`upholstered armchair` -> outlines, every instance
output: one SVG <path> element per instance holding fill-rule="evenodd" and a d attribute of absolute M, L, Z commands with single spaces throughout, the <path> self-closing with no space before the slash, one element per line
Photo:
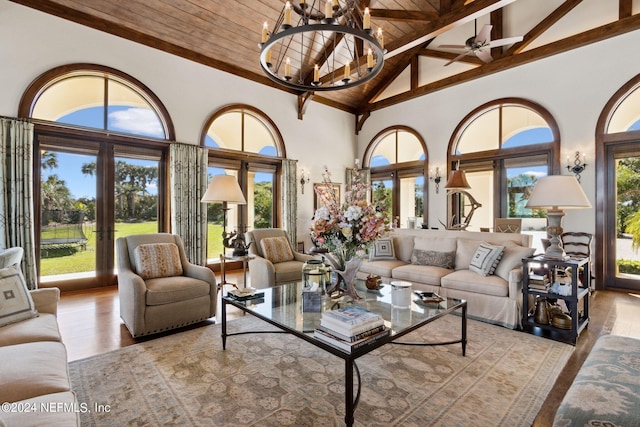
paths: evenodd
<path fill-rule="evenodd" d="M 272 228 L 266 229 L 257 229 L 247 232 L 248 241 L 252 242 L 248 252 L 256 257 L 249 261 L 250 284 L 253 288 L 265 288 L 279 284 L 302 280 L 302 265 L 307 261 L 315 257 L 294 251 L 291 246 L 288 234 L 285 230 Z"/>
<path fill-rule="evenodd" d="M 131 235 L 116 239 L 116 247 L 118 267 L 118 288 L 121 317 L 133 338 L 161 332 L 206 320 L 216 315 L 217 287 L 214 273 L 208 268 L 192 264 L 187 260 L 182 241 L 179 236 L 165 233 L 153 234 Z"/>

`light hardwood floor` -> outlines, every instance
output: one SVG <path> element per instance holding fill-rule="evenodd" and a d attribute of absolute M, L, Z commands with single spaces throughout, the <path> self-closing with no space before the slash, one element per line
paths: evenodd
<path fill-rule="evenodd" d="M 75 360 L 117 349 L 143 341 L 133 339 L 119 317 L 119 306 L 116 286 L 89 290 L 65 293 L 61 297 L 58 310 L 58 316 L 61 333 L 67 348 L 69 361 Z M 562 399 L 598 336 L 613 332 L 619 335 L 623 335 L 640 337 L 640 293 L 604 291 L 597 291 L 591 301 L 591 322 L 581 335 L 570 359 L 553 387 L 536 419 L 534 426 L 549 426 Z M 242 271 L 227 272 L 227 280 L 234 282 L 242 281 Z M 229 316 L 238 316 L 240 313 L 229 310 Z M 214 319 L 193 327 L 215 323 Z M 158 338 L 154 336 L 143 340 Z"/>

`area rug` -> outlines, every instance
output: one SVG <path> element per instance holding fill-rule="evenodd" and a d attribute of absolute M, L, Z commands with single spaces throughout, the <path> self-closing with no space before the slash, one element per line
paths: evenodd
<path fill-rule="evenodd" d="M 302 340 L 287 334 L 250 334 L 228 337 L 226 351 L 222 350 L 220 334 L 220 324 L 203 327 L 148 341 L 69 364 L 72 385 L 80 402 L 91 410 L 81 414 L 82 426 L 264 426 L 271 427 L 344 426 L 344 364 L 342 360 Z M 361 358 L 357 361 L 362 377 L 362 395 L 355 414 L 356 426 L 530 426 L 550 390 L 573 350 L 573 346 L 469 319 L 467 353 L 463 358 L 460 344 L 434 347 L 387 345 Z M 446 316 L 403 338 L 410 340 L 446 341 L 460 335 L 460 316 Z M 229 322 L 227 331 L 262 330 L 271 326 L 250 315 Z"/>

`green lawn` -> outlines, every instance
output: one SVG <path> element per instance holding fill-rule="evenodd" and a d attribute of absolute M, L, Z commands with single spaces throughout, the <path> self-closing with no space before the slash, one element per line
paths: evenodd
<path fill-rule="evenodd" d="M 95 249 L 96 239 L 95 226 L 92 224 L 85 225 L 83 231 L 88 240 L 86 250 L 79 250 L 72 254 L 64 254 L 60 256 L 53 256 L 49 258 L 41 258 L 41 276 L 46 276 L 84 272 L 90 272 L 95 270 L 95 258 L 96 254 Z M 115 238 L 133 234 L 140 234 L 153 233 L 157 232 L 157 222 L 144 222 L 140 223 L 115 223 Z M 217 258 L 223 248 L 221 239 L 222 225 L 209 224 L 208 229 L 208 246 L 207 253 L 209 257 Z M 43 233 L 43 239 L 47 237 Z"/>

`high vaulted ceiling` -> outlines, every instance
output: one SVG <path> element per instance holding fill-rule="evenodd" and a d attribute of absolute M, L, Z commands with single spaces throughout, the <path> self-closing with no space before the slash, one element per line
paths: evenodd
<path fill-rule="evenodd" d="M 386 52 L 384 67 L 380 74 L 365 84 L 348 89 L 318 93 L 299 93 L 271 81 L 263 74 L 258 61 L 262 22 L 276 22 L 282 10 L 285 0 L 11 0 L 17 3 L 161 50 L 267 85 L 299 95 L 299 118 L 310 100 L 351 112 L 360 117 L 359 127 L 372 111 L 454 85 L 544 58 L 640 28 L 640 0 L 361 0 L 362 8 L 370 6 L 372 27 L 383 28 Z M 460 51 L 438 48 L 443 44 L 462 44 L 485 24 L 493 25 L 491 40 L 523 35 L 523 42 L 492 49 L 493 62 L 484 63 L 472 55 L 445 67 L 447 62 L 459 55 Z"/>

